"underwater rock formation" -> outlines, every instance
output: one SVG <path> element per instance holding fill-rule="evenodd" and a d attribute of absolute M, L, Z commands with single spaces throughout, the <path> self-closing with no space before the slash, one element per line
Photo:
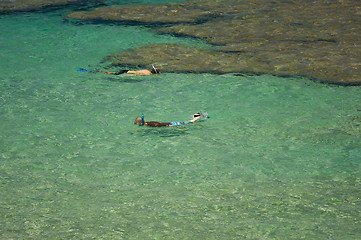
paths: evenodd
<path fill-rule="evenodd" d="M 0 3 L 0 13 L 5 13 L 19 11 L 29 11 L 46 8 L 50 7 L 67 5 L 69 4 L 82 2 L 85 0 L 54 0 L 50 1 L 46 0 L 1 0 Z"/>
<path fill-rule="evenodd" d="M 165 72 L 180 72 L 203 73 L 213 73 L 217 74 L 228 73 L 255 73 L 262 74 L 258 70 L 261 64 L 257 64 L 257 61 L 250 56 L 242 56 L 238 54 L 212 50 L 206 49 L 200 49 L 178 44 L 151 44 L 124 52 L 118 53 L 108 56 L 104 59 L 106 62 L 110 62 L 112 66 L 122 66 L 127 65 L 144 67 L 153 64 Z M 268 66 L 261 66 L 264 69 Z"/>
<path fill-rule="evenodd" d="M 269 0 L 253 1 L 219 0 L 199 0 L 168 4 L 147 4 L 103 7 L 86 12 L 75 12 L 68 15 L 66 19 L 73 19 L 81 21 L 109 21 L 130 24 L 134 23 L 139 24 L 154 25 L 159 34 L 170 34 L 200 38 L 211 44 L 218 46 L 216 50 L 192 49 L 183 46 L 167 45 L 160 45 L 146 46 L 126 52 L 115 54 L 109 57 L 113 64 L 147 65 L 155 62 L 163 71 L 178 72 L 190 72 L 233 73 L 237 72 L 260 73 L 266 73 L 281 76 L 305 76 L 322 82 L 346 85 L 361 85 L 361 27 L 359 23 L 361 18 L 361 2 L 350 0 L 332 0 L 309 1 L 303 0 L 275 1 Z"/>

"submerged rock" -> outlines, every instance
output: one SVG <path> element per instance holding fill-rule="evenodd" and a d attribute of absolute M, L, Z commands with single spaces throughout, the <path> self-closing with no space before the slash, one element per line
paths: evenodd
<path fill-rule="evenodd" d="M 127 22 L 135 22 L 145 24 L 154 24 L 177 23 L 193 23 L 196 18 L 207 18 L 212 14 L 208 9 L 198 8 L 196 2 L 185 2 L 187 3 L 157 4 L 142 4 L 132 5 L 110 6 L 97 8 L 92 11 L 82 11 L 70 13 L 65 19 L 76 19 L 86 21 L 104 21 Z"/>
<path fill-rule="evenodd" d="M 154 44 L 148 45 L 136 49 L 132 49 L 128 51 L 111 55 L 104 60 L 111 62 L 111 65 L 118 66 L 128 65 L 145 67 L 153 64 L 165 72 L 181 72 L 204 73 L 214 73 L 239 72 L 239 68 L 244 72 L 253 67 L 248 65 L 251 61 L 248 62 L 243 60 L 236 54 L 231 54 L 209 50 L 193 48 L 177 44 Z"/>
<path fill-rule="evenodd" d="M 84 0 L 54 0 L 50 1 L 46 0 L 1 0 L 0 3 L 0 13 L 5 13 L 17 11 L 30 11 L 40 9 L 57 6 L 61 6 L 76 3 L 84 2 Z"/>
<path fill-rule="evenodd" d="M 347 85 L 361 85 L 361 41 L 360 37 L 361 27 L 359 23 L 361 15 L 361 2 L 352 0 L 326 1 L 277 1 L 267 0 L 257 1 L 213 0 L 198 0 L 171 4 L 155 5 L 146 4 L 104 7 L 87 12 L 75 12 L 68 15 L 66 19 L 75 19 L 83 21 L 107 21 L 124 23 L 153 24 L 157 26 L 156 30 L 160 33 L 201 38 L 211 44 L 218 46 L 216 50 L 193 49 L 182 46 L 162 44 L 146 46 L 126 52 L 115 54 L 109 58 L 115 64 L 147 65 L 154 63 L 165 71 L 176 72 L 221 73 L 240 72 L 265 73 L 283 76 L 304 76 L 324 82 Z"/>
<path fill-rule="evenodd" d="M 152 63 L 165 72 L 172 72 L 211 73 L 219 74 L 228 73 L 246 73 L 261 74 L 267 72 L 271 72 L 272 70 L 267 62 L 258 59 L 251 55 L 247 55 L 236 53 L 230 53 L 219 51 L 189 47 L 185 45 L 175 44 L 152 44 L 123 52 L 114 54 L 105 58 L 105 62 L 109 62 L 113 66 L 128 66 L 126 65 L 145 67 L 150 66 Z"/>

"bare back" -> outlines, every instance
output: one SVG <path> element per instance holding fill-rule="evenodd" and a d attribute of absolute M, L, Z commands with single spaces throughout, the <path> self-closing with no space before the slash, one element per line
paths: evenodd
<path fill-rule="evenodd" d="M 130 71 L 129 71 L 126 73 L 131 74 L 135 76 L 144 76 L 151 75 L 152 73 L 152 72 L 146 69 L 142 69 L 144 70 Z"/>

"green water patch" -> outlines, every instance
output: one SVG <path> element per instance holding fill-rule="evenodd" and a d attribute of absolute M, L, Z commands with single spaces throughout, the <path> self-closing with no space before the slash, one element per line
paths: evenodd
<path fill-rule="evenodd" d="M 325 87 L 301 79 L 290 81 L 268 76 L 254 76 L 167 74 L 142 80 L 132 77 L 106 77 L 102 75 L 84 75 L 78 74 L 73 84 L 62 84 L 55 87 L 45 84 L 34 89 L 20 81 L 17 86 L 2 86 L 9 95 L 3 95 L 1 138 L 1 180 L 2 184 L 1 211 L 5 217 L 1 229 L 4 237 L 36 238 L 40 237 L 89 238 L 107 237 L 120 239 L 159 238 L 230 238 L 282 238 L 287 237 L 321 239 L 332 236 L 338 239 L 350 239 L 359 235 L 360 165 L 360 104 L 351 97 L 359 93 L 359 88 Z M 169 121 L 188 120 L 193 112 L 208 111 L 211 119 L 183 128 L 154 128 L 138 127 L 133 124 L 133 119 L 144 112 L 146 120 Z"/>

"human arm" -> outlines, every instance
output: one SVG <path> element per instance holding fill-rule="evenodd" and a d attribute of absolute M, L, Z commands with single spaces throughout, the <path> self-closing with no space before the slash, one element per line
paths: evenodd
<path fill-rule="evenodd" d="M 200 113 L 197 113 L 193 115 L 193 119 L 192 119 L 187 122 L 193 123 L 201 119 L 202 119 L 202 117 Z"/>

